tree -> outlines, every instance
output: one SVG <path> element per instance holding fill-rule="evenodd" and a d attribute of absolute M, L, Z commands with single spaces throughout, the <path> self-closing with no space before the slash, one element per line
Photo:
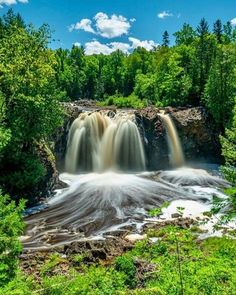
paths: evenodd
<path fill-rule="evenodd" d="M 4 147 L 1 152 L 0 170 L 5 172 L 0 174 L 0 185 L 2 185 L 5 191 L 12 192 L 13 195 L 22 195 L 34 190 L 33 189 L 44 175 L 45 169 L 40 161 L 38 154 L 38 146 L 41 141 L 47 141 L 48 138 L 62 122 L 62 110 L 59 104 L 59 100 L 63 97 L 58 89 L 57 91 L 54 66 L 56 62 L 55 55 L 53 51 L 47 48 L 48 38 L 50 32 L 47 26 L 43 26 L 36 31 L 32 26 L 24 27 L 17 16 L 9 12 L 2 20 L 4 31 L 0 41 L 0 70 L 1 74 L 0 83 L 0 99 L 4 115 L 1 119 L 1 124 L 0 128 L 1 136 L 4 137 Z"/>
<path fill-rule="evenodd" d="M 162 44 L 163 47 L 168 47 L 170 42 L 169 37 L 169 35 L 167 31 L 164 31 L 163 35 Z"/>
<path fill-rule="evenodd" d="M 153 74 L 141 74 L 141 73 L 136 75 L 135 87 L 134 92 L 138 97 L 142 99 L 146 99 L 150 102 L 155 103 L 156 101 L 156 82 L 155 75 Z"/>
<path fill-rule="evenodd" d="M 196 31 L 188 24 L 184 23 L 184 24 L 181 30 L 175 33 L 174 34 L 174 35 L 176 39 L 175 41 L 177 46 L 182 45 L 191 45 L 195 39 L 196 37 Z"/>
<path fill-rule="evenodd" d="M 203 18 L 202 18 L 197 28 L 197 32 L 199 38 L 196 45 L 197 45 L 197 50 L 196 52 L 198 60 L 199 74 L 199 96 L 200 98 L 203 94 L 206 81 L 211 64 L 214 51 L 214 41 L 212 37 L 209 33 L 209 27 L 207 21 Z"/>
<path fill-rule="evenodd" d="M 225 43 L 229 44 L 233 39 L 233 28 L 230 21 L 228 21 L 223 27 L 224 35 Z"/>
<path fill-rule="evenodd" d="M 233 112 L 233 117 L 230 125 L 229 128 L 227 128 L 224 136 L 221 136 L 222 154 L 224 156 L 225 160 L 225 166 L 223 167 L 223 171 L 225 176 L 227 180 L 234 184 L 236 184 L 236 107 L 234 107 Z"/>
<path fill-rule="evenodd" d="M 188 100 L 189 92 L 191 88 L 191 83 L 192 83 L 191 79 L 184 69 L 180 64 L 180 55 L 174 51 L 169 53 L 167 59 L 163 59 L 163 63 L 160 65 L 159 69 L 156 73 L 156 87 L 157 91 L 156 92 L 157 104 L 160 104 L 164 106 L 180 106 L 185 105 Z"/>
<path fill-rule="evenodd" d="M 235 104 L 236 90 L 236 86 L 235 82 L 236 76 L 236 70 L 235 66 L 236 62 L 236 50 L 235 46 L 231 45 L 231 46 L 220 45 L 217 50 L 216 57 L 210 70 L 209 76 L 205 88 L 203 101 L 211 113 L 220 130 L 223 131 L 228 124 L 231 120 L 231 116 L 230 115 Z"/>
<path fill-rule="evenodd" d="M 222 24 L 220 19 L 219 19 L 214 23 L 214 27 L 213 31 L 215 35 L 218 42 L 219 43 L 221 44 L 222 42 L 222 37 L 223 31 Z"/>

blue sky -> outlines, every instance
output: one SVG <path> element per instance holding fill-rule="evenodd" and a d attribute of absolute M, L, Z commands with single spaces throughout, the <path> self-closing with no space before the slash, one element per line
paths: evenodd
<path fill-rule="evenodd" d="M 85 46 L 87 55 L 98 52 L 109 53 L 118 48 L 126 52 L 130 51 L 137 46 L 142 46 L 148 49 L 161 42 L 164 30 L 168 31 L 170 35 L 179 30 L 184 22 L 196 26 L 201 18 L 205 17 L 211 26 L 218 17 L 224 22 L 229 20 L 236 25 L 236 1 L 230 0 L 140 0 L 45 0 L 0 0 L 0 15 L 4 14 L 10 7 L 21 14 L 27 23 L 32 22 L 35 26 L 39 26 L 44 23 L 48 23 L 54 32 L 53 37 L 56 41 L 52 42 L 51 47 L 56 48 L 60 47 L 67 48 L 71 48 L 72 44 L 76 44 Z"/>

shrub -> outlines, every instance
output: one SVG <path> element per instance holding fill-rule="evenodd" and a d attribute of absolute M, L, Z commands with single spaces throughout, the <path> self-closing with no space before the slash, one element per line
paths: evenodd
<path fill-rule="evenodd" d="M 118 107 L 121 108 L 133 108 L 137 109 L 144 108 L 146 105 L 147 107 L 147 102 L 148 101 L 139 99 L 138 97 L 133 94 L 129 95 L 131 96 L 125 97 L 124 97 L 117 95 L 112 96 L 107 98 L 106 100 L 99 103 L 100 106 L 109 106 L 113 105 Z"/>
<path fill-rule="evenodd" d="M 22 248 L 21 244 L 18 238 L 20 234 L 22 234 L 24 227 L 22 219 L 22 212 L 24 207 L 24 203 L 22 200 L 19 204 L 19 206 L 16 206 L 15 202 L 10 200 L 9 196 L 0 194 L 0 286 L 2 286 L 11 280 L 15 275 L 17 270 L 18 256 L 21 252 Z"/>
<path fill-rule="evenodd" d="M 125 274 L 126 278 L 125 282 L 127 286 L 133 288 L 136 286 L 136 282 L 137 283 L 135 278 L 136 274 L 136 267 L 134 262 L 134 258 L 128 255 L 124 255 L 119 257 L 115 260 L 115 269 L 120 272 L 122 272 Z"/>

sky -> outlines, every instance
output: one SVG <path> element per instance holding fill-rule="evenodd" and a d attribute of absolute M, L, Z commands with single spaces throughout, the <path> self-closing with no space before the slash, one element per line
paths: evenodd
<path fill-rule="evenodd" d="M 197 26 L 201 18 L 205 17 L 211 27 L 215 20 L 219 18 L 225 23 L 230 20 L 232 25 L 236 25 L 236 1 L 230 0 L 0 0 L 0 16 L 7 12 L 8 8 L 13 8 L 14 12 L 19 12 L 27 23 L 32 23 L 37 27 L 45 23 L 49 24 L 53 32 L 53 40 L 50 45 L 53 49 L 61 47 L 64 48 L 71 48 L 73 44 L 80 46 L 84 46 L 86 54 L 101 53 L 108 54 L 118 49 L 128 53 L 139 46 L 141 46 L 149 50 L 162 42 L 162 34 L 166 29 L 169 33 L 172 45 L 174 41 L 173 33 L 179 30 L 185 22 L 195 27 Z"/>

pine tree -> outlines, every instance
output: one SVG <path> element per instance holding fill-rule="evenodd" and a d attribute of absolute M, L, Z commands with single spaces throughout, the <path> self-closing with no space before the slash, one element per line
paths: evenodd
<path fill-rule="evenodd" d="M 198 36 L 199 34 L 200 38 L 204 38 L 205 35 L 208 34 L 209 30 L 209 27 L 207 22 L 205 18 L 202 18 L 197 28 Z"/>
<path fill-rule="evenodd" d="M 221 44 L 222 42 L 222 35 L 223 31 L 222 24 L 220 19 L 218 19 L 214 24 L 214 26 L 213 31 L 215 35 L 218 42 L 219 43 Z"/>
<path fill-rule="evenodd" d="M 209 27 L 207 21 L 204 19 L 206 18 L 202 18 L 197 28 L 197 32 L 199 37 L 198 51 L 199 67 L 200 71 L 199 76 L 199 91 L 200 96 L 203 94 L 205 82 L 206 82 L 206 78 L 208 69 L 208 59 L 209 61 L 208 52 L 208 44 L 207 38 L 209 31 Z"/>
<path fill-rule="evenodd" d="M 168 47 L 170 42 L 169 37 L 169 35 L 167 31 L 166 30 L 163 34 L 163 38 L 162 45 L 164 47 Z"/>
<path fill-rule="evenodd" d="M 227 44 L 231 42 L 232 41 L 233 33 L 233 28 L 230 21 L 228 21 L 223 27 L 224 35 L 225 39 L 225 43 L 227 43 Z"/>

